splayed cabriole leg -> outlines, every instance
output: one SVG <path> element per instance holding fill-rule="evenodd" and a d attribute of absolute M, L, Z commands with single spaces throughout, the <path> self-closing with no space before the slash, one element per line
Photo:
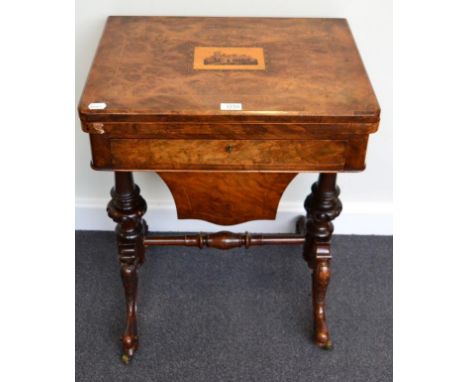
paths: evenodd
<path fill-rule="evenodd" d="M 304 246 L 304 258 L 312 272 L 312 299 L 314 330 L 314 341 L 320 348 L 329 349 L 332 347 L 332 343 L 327 326 L 325 314 L 325 298 L 328 285 L 330 280 L 331 270 L 330 265 L 331 257 L 330 244 L 333 231 L 333 226 L 332 221 L 340 214 L 342 207 L 340 200 L 338 199 L 339 189 L 336 185 L 336 173 L 324 174 L 319 175 L 319 180 L 312 185 L 312 193 L 307 197 L 304 205 L 307 212 L 306 225 L 306 238 Z"/>
<path fill-rule="evenodd" d="M 122 359 L 126 364 L 134 354 L 138 347 L 138 340 L 136 314 L 137 308 L 136 300 L 137 296 L 138 273 L 138 269 L 144 260 L 144 249 L 143 240 L 147 230 L 146 222 L 141 218 L 146 211 L 146 202 L 140 195 L 140 191 L 137 185 L 134 184 L 132 173 L 128 172 L 115 172 L 115 186 L 111 192 L 112 199 L 109 203 L 107 209 L 109 215 L 117 224 L 116 231 L 120 265 L 120 271 L 125 293 L 127 311 L 126 326 L 122 338 L 123 352 Z"/>

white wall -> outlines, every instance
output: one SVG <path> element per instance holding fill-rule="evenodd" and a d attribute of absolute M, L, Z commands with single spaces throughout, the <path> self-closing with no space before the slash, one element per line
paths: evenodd
<path fill-rule="evenodd" d="M 169 1 L 133 0 L 76 0 L 76 105 L 80 97 L 107 15 L 166 15 L 189 16 L 256 16 L 289 17 L 346 17 L 349 22 L 382 110 L 380 130 L 370 137 L 367 160 L 367 169 L 364 173 L 340 174 L 338 178 L 344 210 L 335 223 L 337 233 L 375 234 L 392 234 L 392 0 L 238 0 L 234 1 L 206 0 L 173 0 Z M 87 134 L 81 132 L 78 116 L 76 119 L 76 229 L 113 229 L 114 225 L 106 216 L 105 209 L 113 179 L 111 172 L 94 172 L 89 166 L 91 156 Z M 217 230 L 221 228 L 211 224 L 198 221 L 176 221 L 175 205 L 168 189 L 155 173 L 137 173 L 135 177 L 149 206 L 146 218 L 152 230 Z M 302 203 L 316 177 L 316 174 L 300 174 L 288 187 L 280 202 L 278 218 L 275 222 L 254 222 L 232 227 L 233 230 L 270 231 L 291 231 L 294 217 L 303 211 Z"/>

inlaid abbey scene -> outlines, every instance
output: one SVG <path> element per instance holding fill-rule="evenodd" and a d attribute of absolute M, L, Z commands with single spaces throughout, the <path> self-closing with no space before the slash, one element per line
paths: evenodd
<path fill-rule="evenodd" d="M 212 56 L 204 59 L 204 64 L 207 65 L 258 65 L 258 60 L 247 55 L 227 54 L 223 53 L 220 51 L 215 51 Z"/>
<path fill-rule="evenodd" d="M 264 49 L 259 47 L 204 47 L 198 46 L 194 48 L 194 64 L 193 66 L 195 70 L 264 70 L 265 66 Z"/>
<path fill-rule="evenodd" d="M 275 244 L 303 244 L 303 250 L 298 252 L 310 270 L 312 291 L 310 305 L 313 342 L 322 349 L 331 349 L 332 341 L 326 318 L 326 293 L 331 277 L 333 220 L 340 215 L 342 209 L 337 173 L 364 171 L 369 135 L 377 131 L 380 119 L 380 108 L 346 20 L 317 18 L 241 18 L 116 16 L 108 18 L 78 109 L 83 131 L 89 134 L 93 169 L 114 172 L 115 181 L 107 211 L 116 224 L 117 250 L 126 303 L 122 340 L 122 360 L 128 363 L 138 349 L 137 314 L 138 272 L 145 261 L 151 261 L 148 247 L 180 245 L 224 249 Z M 200 219 L 225 226 L 256 220 L 275 219 L 281 195 L 299 172 L 317 172 L 319 178 L 304 194 L 305 215 L 297 219 L 296 232 L 271 234 L 222 231 L 217 233 L 148 235 L 148 226 L 143 217 L 148 208 L 141 189 L 134 183 L 133 172 L 154 172 L 164 181 L 173 196 L 179 219 Z M 235 103 L 243 106 L 233 111 L 220 108 L 223 103 Z M 105 109 L 89 108 L 95 102 L 105 103 Z"/>

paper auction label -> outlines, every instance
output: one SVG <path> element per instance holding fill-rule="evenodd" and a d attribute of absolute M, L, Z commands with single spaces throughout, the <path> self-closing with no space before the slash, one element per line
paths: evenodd
<path fill-rule="evenodd" d="M 242 110 L 242 104 L 240 103 L 221 103 L 220 106 L 220 110 L 235 110 L 237 111 Z"/>

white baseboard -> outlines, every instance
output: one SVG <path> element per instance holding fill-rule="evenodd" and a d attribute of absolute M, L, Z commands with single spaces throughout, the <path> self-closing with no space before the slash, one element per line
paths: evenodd
<path fill-rule="evenodd" d="M 296 218 L 305 212 L 301 203 L 280 203 L 276 220 L 259 220 L 227 227 L 213 224 L 199 220 L 177 220 L 175 206 L 171 203 L 152 202 L 148 201 L 148 210 L 145 217 L 151 231 L 162 231 L 183 232 L 206 231 L 211 232 L 223 230 L 273 233 L 286 232 L 294 232 Z M 392 203 L 344 203 L 343 213 L 334 221 L 336 235 L 338 234 L 393 235 Z M 75 230 L 114 230 L 115 225 L 107 216 L 105 209 L 108 201 L 97 199 L 78 199 L 75 205 Z"/>

